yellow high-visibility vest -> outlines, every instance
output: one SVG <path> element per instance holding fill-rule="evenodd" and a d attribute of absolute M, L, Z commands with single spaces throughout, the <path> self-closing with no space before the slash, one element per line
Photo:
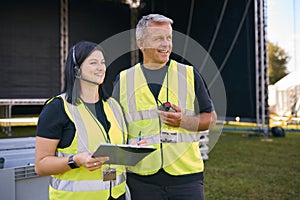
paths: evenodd
<path fill-rule="evenodd" d="M 139 132 L 141 132 L 142 137 L 147 140 L 148 144 L 153 146 L 158 149 L 145 158 L 135 166 L 127 168 L 133 172 L 142 175 L 150 175 L 155 173 L 162 168 L 168 173 L 172 175 L 181 175 L 202 172 L 204 167 L 199 147 L 200 132 L 191 131 L 178 127 L 170 127 L 160 122 L 157 112 L 157 108 L 158 104 L 155 99 L 148 85 L 139 63 L 131 68 L 120 73 L 120 104 L 122 105 L 126 121 L 127 121 L 129 136 L 129 143 L 137 139 Z M 167 100 L 173 104 L 180 106 L 184 115 L 195 115 L 194 103 L 196 96 L 194 86 L 194 78 L 193 67 L 181 64 L 171 60 L 168 70 L 158 97 L 161 102 L 165 102 Z M 161 132 L 167 132 L 175 135 L 177 143 L 161 143 Z"/>
<path fill-rule="evenodd" d="M 111 191 L 112 198 L 117 198 L 125 193 L 126 179 L 125 167 L 120 165 L 104 165 L 101 168 L 93 171 L 90 171 L 83 167 L 73 169 L 61 174 L 51 176 L 51 179 L 49 189 L 49 198 L 55 200 L 61 199 L 65 200 L 98 199 L 108 199 Z M 83 102 L 79 102 L 76 106 L 69 103 L 65 100 L 65 94 L 58 96 L 63 99 L 65 111 L 70 119 L 75 125 L 76 129 L 75 136 L 70 146 L 66 148 L 57 148 L 57 156 L 68 156 L 86 151 L 93 152 L 96 150 L 100 143 L 107 143 L 106 132 L 101 124 L 84 104 Z M 120 105 L 113 99 L 111 98 L 106 101 L 102 101 L 107 118 L 111 125 L 109 133 L 111 143 L 116 144 L 122 144 L 126 142 L 127 138 L 127 131 Z M 116 180 L 110 181 L 103 181 L 102 174 L 102 170 L 109 167 L 116 169 Z"/>

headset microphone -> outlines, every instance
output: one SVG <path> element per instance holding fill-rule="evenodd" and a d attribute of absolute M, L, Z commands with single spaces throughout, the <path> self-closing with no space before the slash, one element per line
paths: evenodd
<path fill-rule="evenodd" d="M 74 66 L 75 78 L 91 83 L 95 85 L 99 85 L 99 83 L 92 81 L 86 79 L 81 77 L 81 71 L 76 59 L 75 48 L 75 46 L 73 46 L 73 55 L 72 53 L 73 63 L 75 64 Z"/>
<path fill-rule="evenodd" d="M 87 82 L 91 83 L 95 85 L 101 85 L 99 83 L 89 80 L 86 79 L 81 77 L 80 75 L 78 76 L 79 75 L 75 75 L 76 78 Z"/>

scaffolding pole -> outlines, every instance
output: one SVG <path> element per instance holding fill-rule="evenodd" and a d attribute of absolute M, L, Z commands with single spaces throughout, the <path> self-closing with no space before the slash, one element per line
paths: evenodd
<path fill-rule="evenodd" d="M 61 85 L 61 90 L 62 92 L 65 86 L 65 77 L 64 68 L 68 52 L 68 43 L 69 38 L 68 29 L 68 0 L 61 0 L 60 3 L 60 59 Z"/>
<path fill-rule="evenodd" d="M 268 138 L 269 126 L 269 118 L 268 95 L 268 69 L 266 37 L 266 0 L 255 0 L 255 42 L 256 40 L 255 50 L 256 62 L 255 60 L 256 78 L 256 121 L 257 127 L 263 134 L 265 138 Z"/>

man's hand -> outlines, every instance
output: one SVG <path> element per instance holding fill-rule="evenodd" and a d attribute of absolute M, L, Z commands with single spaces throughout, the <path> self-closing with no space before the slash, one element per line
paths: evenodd
<path fill-rule="evenodd" d="M 169 112 L 158 110 L 157 112 L 160 118 L 163 123 L 169 126 L 177 127 L 181 127 L 188 130 L 195 131 L 203 131 L 208 129 L 214 126 L 217 118 L 215 111 L 208 113 L 203 112 L 195 116 L 188 116 L 183 113 L 180 107 L 173 104 L 171 104 L 172 109 L 176 111 L 177 112 Z"/>
<path fill-rule="evenodd" d="M 160 118 L 163 123 L 169 126 L 178 127 L 180 126 L 182 118 L 182 115 L 181 108 L 173 104 L 171 104 L 172 109 L 176 112 L 165 111 L 159 110 L 157 112 Z"/>

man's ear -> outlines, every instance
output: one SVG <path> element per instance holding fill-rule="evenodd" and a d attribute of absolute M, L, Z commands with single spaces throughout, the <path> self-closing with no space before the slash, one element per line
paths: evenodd
<path fill-rule="evenodd" d="M 142 50 L 143 46 L 143 43 L 141 39 L 138 39 L 136 42 L 138 48 Z"/>

